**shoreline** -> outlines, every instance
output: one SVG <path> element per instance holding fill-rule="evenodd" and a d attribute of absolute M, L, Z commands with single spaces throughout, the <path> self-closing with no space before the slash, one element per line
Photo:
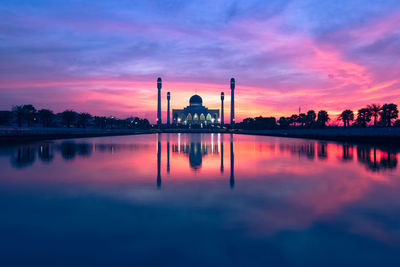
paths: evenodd
<path fill-rule="evenodd" d="M 12 128 L 0 129 L 0 144 L 16 142 L 27 142 L 43 140 L 81 138 L 115 136 L 163 133 L 219 133 L 266 136 L 296 138 L 321 140 L 332 141 L 361 143 L 395 145 L 400 145 L 400 128 L 348 128 L 304 129 L 288 129 L 284 130 L 280 129 L 268 130 L 235 130 L 213 129 L 153 129 L 145 130 L 109 129 L 105 130 L 97 129 L 82 129 L 50 128 L 46 129 L 42 128 L 37 129 L 33 128 L 18 129 Z"/>
<path fill-rule="evenodd" d="M 270 136 L 277 137 L 296 138 L 320 140 L 330 141 L 345 142 L 382 145 L 391 145 L 400 146 L 400 128 L 346 128 L 348 129 L 340 128 L 329 128 L 325 129 L 303 129 L 273 130 L 245 130 L 234 132 L 237 134 L 251 135 Z"/>
<path fill-rule="evenodd" d="M 44 128 L 36 129 L 9 129 L 5 131 L 2 128 L 0 131 L 0 144 L 38 141 L 47 140 L 65 139 L 82 138 L 98 137 L 117 136 L 129 135 L 150 134 L 155 132 L 151 130 L 128 130 L 110 129 L 106 130 L 96 129 L 74 129 L 56 128 L 42 129 Z"/>

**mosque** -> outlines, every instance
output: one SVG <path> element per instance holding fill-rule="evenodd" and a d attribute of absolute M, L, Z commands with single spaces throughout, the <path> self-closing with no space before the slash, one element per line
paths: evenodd
<path fill-rule="evenodd" d="M 189 100 L 189 105 L 182 109 L 172 109 L 172 123 L 175 125 L 189 125 L 187 126 L 195 125 L 202 126 L 200 127 L 213 125 L 214 126 L 218 125 L 222 126 L 225 125 L 224 120 L 224 92 L 221 92 L 221 115 L 219 109 L 210 109 L 203 105 L 202 97 L 196 94 L 192 96 Z M 157 119 L 157 125 L 162 125 L 161 114 L 161 95 L 162 81 L 160 77 L 157 80 L 158 96 Z M 235 122 L 234 113 L 234 98 L 235 80 L 233 77 L 230 82 L 231 92 L 231 126 L 233 126 Z M 170 102 L 171 96 L 170 92 L 167 92 L 167 125 L 171 125 L 171 121 Z"/>
<path fill-rule="evenodd" d="M 183 109 L 173 109 L 172 112 L 173 124 L 195 125 L 199 125 L 203 126 L 207 125 L 218 124 L 220 123 L 220 111 L 217 109 L 209 109 L 201 104 L 203 103 L 202 98 L 196 94 L 191 97 L 189 101 L 189 105 Z"/>

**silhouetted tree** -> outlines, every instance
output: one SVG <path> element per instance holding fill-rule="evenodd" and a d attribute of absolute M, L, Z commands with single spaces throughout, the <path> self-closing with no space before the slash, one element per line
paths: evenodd
<path fill-rule="evenodd" d="M 242 128 L 245 129 L 254 129 L 255 127 L 255 120 L 252 118 L 247 118 L 243 120 L 242 123 Z"/>
<path fill-rule="evenodd" d="M 151 126 L 148 120 L 146 119 L 142 119 L 140 124 L 142 129 L 147 129 L 151 128 Z"/>
<path fill-rule="evenodd" d="M 363 109 L 359 109 L 358 112 L 356 121 L 357 125 L 358 125 L 362 127 L 366 127 L 368 122 L 370 122 L 372 114 L 370 109 L 368 108 L 361 108 Z"/>
<path fill-rule="evenodd" d="M 380 114 L 382 122 L 388 127 L 390 127 L 393 119 L 397 119 L 398 117 L 398 112 L 397 105 L 395 104 L 384 104 L 381 109 L 381 113 Z"/>
<path fill-rule="evenodd" d="M 62 112 L 62 118 L 63 124 L 67 126 L 67 128 L 70 128 L 73 123 L 75 122 L 77 115 L 77 113 L 72 110 L 64 110 L 66 111 Z"/>
<path fill-rule="evenodd" d="M 12 112 L 10 111 L 0 111 L 0 125 L 9 125 L 11 123 L 12 117 Z"/>
<path fill-rule="evenodd" d="M 400 127 L 400 120 L 396 120 L 393 125 L 395 127 Z"/>
<path fill-rule="evenodd" d="M 374 118 L 374 127 L 378 126 L 377 125 L 377 119 L 380 114 L 381 110 L 382 107 L 380 105 L 376 104 L 371 104 L 373 105 L 368 105 L 368 109 L 369 109 L 371 113 L 371 116 L 375 117 Z"/>
<path fill-rule="evenodd" d="M 314 110 L 309 110 L 307 113 L 306 122 L 307 126 L 311 127 L 315 125 L 316 121 L 316 118 L 317 116 Z"/>
<path fill-rule="evenodd" d="M 104 129 L 106 128 L 106 124 L 107 118 L 102 116 L 96 116 L 95 115 L 94 120 L 95 127 L 99 128 Z"/>
<path fill-rule="evenodd" d="M 300 113 L 298 117 L 298 123 L 302 126 L 304 126 L 307 122 L 307 115 L 304 113 Z"/>
<path fill-rule="evenodd" d="M 131 128 L 131 129 L 135 128 L 135 123 L 134 123 L 136 118 L 132 117 L 130 117 L 126 119 L 126 122 L 127 128 Z"/>
<path fill-rule="evenodd" d="M 26 122 L 27 122 L 29 128 L 31 126 L 35 117 L 36 110 L 33 105 L 28 104 L 30 105 L 25 105 L 22 107 L 23 117 Z"/>
<path fill-rule="evenodd" d="M 294 127 L 295 126 L 296 126 L 298 122 L 299 116 L 297 114 L 293 114 L 290 118 L 291 125 L 292 123 Z"/>
<path fill-rule="evenodd" d="M 328 113 L 324 110 L 322 110 L 318 112 L 318 114 L 317 123 L 319 127 L 325 127 L 327 122 L 330 120 Z"/>
<path fill-rule="evenodd" d="M 125 129 L 126 127 L 127 129 L 128 124 L 128 120 L 124 119 L 120 119 L 119 122 L 120 127 Z"/>
<path fill-rule="evenodd" d="M 107 118 L 107 124 L 111 126 L 110 127 L 112 130 L 114 126 L 116 122 L 116 121 L 115 117 L 111 116 Z"/>
<path fill-rule="evenodd" d="M 81 127 L 86 128 L 89 122 L 89 121 L 92 117 L 93 116 L 88 113 L 82 113 L 78 114 L 78 123 L 79 127 Z"/>
<path fill-rule="evenodd" d="M 20 106 L 13 106 L 12 111 L 15 115 L 17 117 L 17 121 L 18 127 L 22 127 L 23 113 L 23 107 L 22 105 Z"/>
<path fill-rule="evenodd" d="M 255 123 L 256 129 L 271 129 L 276 128 L 276 119 L 273 117 L 267 117 L 267 118 L 260 116 L 255 118 Z"/>
<path fill-rule="evenodd" d="M 344 127 L 348 127 L 350 125 L 350 121 L 353 121 L 354 119 L 354 115 L 353 111 L 349 110 L 346 110 L 341 113 L 341 114 L 338 118 L 338 120 L 342 120 L 344 124 Z"/>
<path fill-rule="evenodd" d="M 289 127 L 290 123 L 288 119 L 289 118 L 281 117 L 280 118 L 278 121 L 280 128 L 281 128 L 285 129 Z"/>
<path fill-rule="evenodd" d="M 42 109 L 38 111 L 38 115 L 39 119 L 42 123 L 43 127 L 49 127 L 54 117 L 54 113 L 50 110 L 46 109 Z"/>

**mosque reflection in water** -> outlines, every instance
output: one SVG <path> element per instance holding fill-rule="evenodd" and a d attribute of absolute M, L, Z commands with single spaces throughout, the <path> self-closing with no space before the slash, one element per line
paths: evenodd
<path fill-rule="evenodd" d="M 170 135 L 167 135 L 167 172 L 169 175 L 171 167 L 170 159 L 171 145 L 173 154 L 181 154 L 186 155 L 189 159 L 189 163 L 192 170 L 195 171 L 199 170 L 202 166 L 203 158 L 209 155 L 220 154 L 220 171 L 222 175 L 224 172 L 224 135 L 218 134 L 219 135 L 210 134 L 210 142 L 205 141 L 203 138 L 205 136 L 199 134 L 185 135 L 186 138 L 181 138 L 181 134 L 179 134 L 176 143 L 170 144 Z M 161 134 L 157 134 L 157 187 L 161 189 Z M 234 154 L 233 135 L 230 133 L 230 187 L 234 189 Z M 216 135 L 217 137 L 217 142 L 214 141 Z"/>

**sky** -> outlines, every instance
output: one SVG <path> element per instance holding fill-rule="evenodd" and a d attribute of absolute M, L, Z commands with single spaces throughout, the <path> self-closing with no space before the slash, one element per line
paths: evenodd
<path fill-rule="evenodd" d="M 333 117 L 345 109 L 356 110 L 372 103 L 400 103 L 400 0 L 338 0 L 332 1 L 310 0 L 245 0 L 241 1 L 215 0 L 130 0 L 80 0 L 0 0 L 0 110 L 9 110 L 13 105 L 32 104 L 37 108 L 48 108 L 58 112 L 68 109 L 100 115 L 124 117 L 133 116 L 145 117 L 155 123 L 157 99 L 156 78 L 163 77 L 162 100 L 163 120 L 166 121 L 166 93 L 171 91 L 171 108 L 187 107 L 190 96 L 196 93 L 202 96 L 204 105 L 210 108 L 220 108 L 220 92 L 225 91 L 225 119 L 230 117 L 230 77 L 236 78 L 235 103 L 236 121 L 255 116 L 286 116 L 311 109 L 328 111 Z"/>

